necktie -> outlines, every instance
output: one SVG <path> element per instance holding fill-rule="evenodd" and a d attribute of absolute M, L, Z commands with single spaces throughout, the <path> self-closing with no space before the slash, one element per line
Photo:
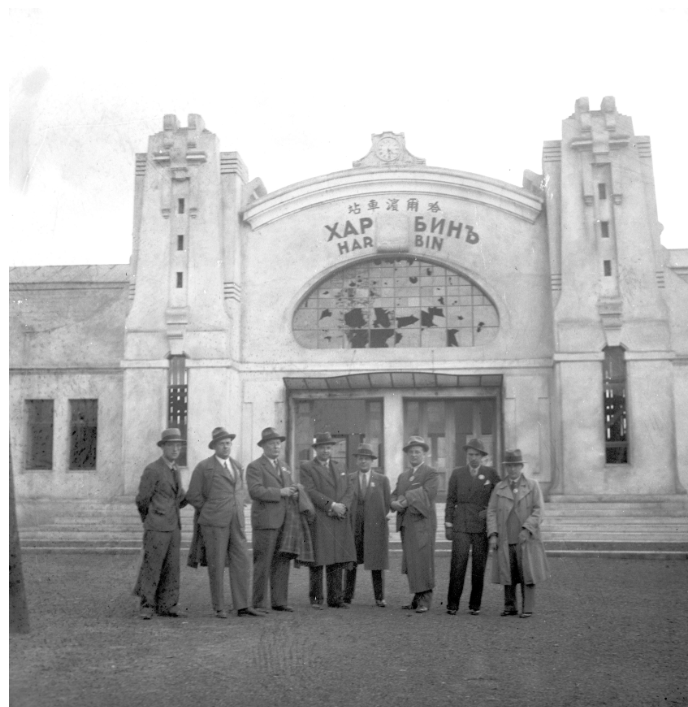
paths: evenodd
<path fill-rule="evenodd" d="M 224 466 L 226 470 L 230 480 L 231 480 L 233 484 L 235 480 L 231 469 L 227 460 L 224 461 Z"/>
<path fill-rule="evenodd" d="M 366 473 L 362 473 L 361 475 L 360 473 L 360 486 L 361 496 L 364 497 L 366 493 L 367 487 L 367 475 Z"/>

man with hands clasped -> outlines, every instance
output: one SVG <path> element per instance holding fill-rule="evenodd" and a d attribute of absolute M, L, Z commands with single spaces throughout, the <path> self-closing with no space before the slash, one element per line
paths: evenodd
<path fill-rule="evenodd" d="M 451 615 L 457 614 L 464 583 L 469 555 L 472 550 L 471 592 L 469 602 L 469 614 L 478 615 L 480 611 L 488 552 L 488 542 L 486 528 L 487 508 L 492 491 L 500 480 L 495 470 L 482 464 L 487 453 L 481 440 L 472 438 L 463 448 L 466 453 L 467 465 L 454 469 L 449 480 L 445 512 L 445 537 L 452 542 L 452 548 L 447 606 L 447 613 Z"/>
<path fill-rule="evenodd" d="M 288 587 L 291 555 L 279 552 L 287 514 L 287 504 L 290 499 L 298 496 L 298 490 L 292 479 L 290 469 L 278 458 L 285 438 L 270 426 L 262 431 L 261 439 L 257 444 L 264 450 L 262 455 L 247 466 L 246 477 L 249 494 L 252 500 L 251 518 L 253 533 L 253 588 L 252 603 L 255 610 L 265 613 L 268 584 L 270 585 L 271 608 L 276 611 L 293 612 L 288 603 Z"/>

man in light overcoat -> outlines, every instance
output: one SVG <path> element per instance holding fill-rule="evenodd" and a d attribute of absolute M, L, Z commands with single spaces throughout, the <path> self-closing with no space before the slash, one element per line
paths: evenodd
<path fill-rule="evenodd" d="M 350 512 L 350 517 L 353 527 L 357 559 L 352 568 L 345 571 L 344 603 L 350 604 L 354 596 L 358 564 L 363 564 L 365 569 L 371 571 L 375 602 L 378 607 L 384 608 L 386 604 L 384 597 L 384 572 L 389 566 L 389 534 L 387 518 L 391 501 L 389 480 L 385 475 L 372 470 L 372 463 L 377 457 L 369 444 L 361 444 L 354 455 L 359 469 L 350 476 L 355 491 Z"/>
<path fill-rule="evenodd" d="M 312 532 L 315 560 L 310 569 L 309 596 L 312 608 L 323 609 L 323 567 L 326 568 L 328 606 L 338 608 L 349 608 L 344 602 L 342 594 L 342 574 L 346 565 L 357 561 L 352 527 L 347 515 L 352 505 L 354 489 L 346 469 L 331 458 L 335 440 L 329 432 L 316 435 L 313 447 L 316 451 L 316 458 L 309 462 L 302 462 L 300 469 L 300 479 L 315 508 L 315 518 L 312 528 Z"/>
<path fill-rule="evenodd" d="M 522 600 L 520 616 L 527 619 L 533 614 L 535 601 L 535 585 L 548 577 L 549 572 L 544 547 L 540 538 L 540 528 L 544 507 L 543 496 L 537 481 L 526 477 L 523 473 L 524 464 L 521 449 L 505 450 L 503 465 L 508 476 L 495 487 L 488 506 L 487 522 L 490 550 L 495 553 L 492 565 L 492 582 L 504 585 L 505 604 L 501 616 L 517 615 L 516 585 L 520 583 Z"/>
<path fill-rule="evenodd" d="M 188 502 L 196 508 L 199 537 L 205 547 L 212 603 L 217 618 L 227 619 L 224 595 L 224 566 L 228 566 L 233 605 L 239 616 L 264 616 L 248 606 L 248 594 L 250 565 L 245 534 L 244 506 L 248 496 L 241 465 L 229 455 L 235 436 L 221 426 L 213 430 L 209 448 L 214 450 L 214 455 L 200 462 L 193 472 L 186 497 Z"/>
<path fill-rule="evenodd" d="M 263 454 L 248 465 L 246 473 L 247 484 L 252 503 L 251 518 L 253 534 L 253 608 L 258 611 L 267 611 L 267 592 L 269 583 L 271 598 L 271 608 L 276 611 L 294 611 L 288 604 L 288 587 L 291 555 L 280 553 L 280 549 L 287 512 L 288 501 L 299 494 L 293 482 L 290 470 L 279 458 L 282 444 L 285 440 L 274 428 L 268 427 L 262 431 L 261 440 L 257 443 L 263 450 Z"/>
<path fill-rule="evenodd" d="M 136 504 L 144 526 L 143 557 L 134 593 L 141 598 L 139 617 L 149 620 L 155 614 L 173 617 L 182 616 L 183 612 L 177 606 L 180 583 L 180 555 L 181 533 L 180 509 L 186 505 L 185 495 L 176 461 L 185 442 L 178 429 L 172 428 L 164 430 L 157 444 L 162 449 L 162 457 L 146 467 L 142 475 L 136 500 Z"/>
<path fill-rule="evenodd" d="M 403 450 L 408 455 L 409 467 L 400 474 L 395 490 L 392 495 L 391 509 L 397 511 L 396 528 L 401 535 L 402 549 L 402 573 L 407 575 L 410 590 L 414 595 L 410 604 L 402 606 L 403 609 L 424 613 L 429 612 L 435 583 L 434 562 L 435 537 L 437 525 L 435 502 L 439 484 L 439 476 L 436 470 L 425 463 L 425 454 L 429 451 L 429 447 L 421 436 L 412 436 Z"/>

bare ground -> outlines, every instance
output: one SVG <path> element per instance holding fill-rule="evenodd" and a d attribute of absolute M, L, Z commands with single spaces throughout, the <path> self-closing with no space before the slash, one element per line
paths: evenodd
<path fill-rule="evenodd" d="M 561 707 L 688 705 L 688 562 L 655 560 L 551 559 L 552 579 L 538 587 L 536 613 L 531 619 L 501 618 L 502 587 L 486 584 L 481 616 L 467 615 L 464 596 L 459 614 L 453 618 L 444 612 L 450 558 L 438 553 L 435 604 L 430 614 L 418 615 L 398 609 L 409 599 L 405 577 L 400 575 L 398 554 L 386 576 L 388 608 L 374 607 L 369 573 L 359 572 L 358 592 L 351 610 L 312 611 L 307 603 L 307 569 L 292 571 L 290 595 L 295 614 L 273 613 L 263 619 L 231 617 L 225 621 L 214 619 L 210 605 L 206 571 L 183 567 L 181 605 L 189 609 L 189 618 L 140 621 L 132 591 L 139 560 L 133 555 L 25 554 L 23 558 L 32 633 L 10 637 L 10 704 L 14 707 L 127 707 L 135 705 L 181 707 L 303 705 L 429 706 L 440 705 Z"/>

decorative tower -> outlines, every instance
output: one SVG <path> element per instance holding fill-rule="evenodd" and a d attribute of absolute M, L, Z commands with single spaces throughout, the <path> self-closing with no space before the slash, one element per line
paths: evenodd
<path fill-rule="evenodd" d="M 554 498 L 615 495 L 638 497 L 680 493 L 674 450 L 674 424 L 668 413 L 673 409 L 671 333 L 667 306 L 663 296 L 664 278 L 649 137 L 634 136 L 631 118 L 618 113 L 613 97 L 605 97 L 598 111 L 590 111 L 587 97 L 577 100 L 574 114 L 563 122 L 563 140 L 544 143 L 543 165 L 547 204 L 555 343 L 555 438 L 561 440 L 557 453 L 556 474 L 551 490 Z M 575 409 L 576 420 L 566 413 Z"/>

